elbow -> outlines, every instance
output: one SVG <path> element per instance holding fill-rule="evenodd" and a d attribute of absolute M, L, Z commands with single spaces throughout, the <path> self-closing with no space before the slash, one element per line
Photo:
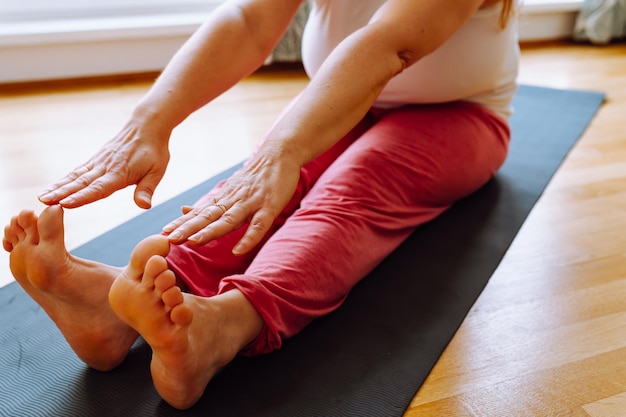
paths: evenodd
<path fill-rule="evenodd" d="M 266 57 L 270 54 L 288 29 L 303 1 L 293 1 L 288 4 L 288 7 L 283 7 L 279 10 L 275 10 L 262 4 L 256 4 L 260 2 L 235 1 L 230 2 L 240 23 L 245 30 L 247 35 L 246 39 L 251 41 L 256 47 L 260 54 Z"/>
<path fill-rule="evenodd" d="M 422 42 L 416 42 L 411 38 L 407 38 L 406 34 L 400 33 L 387 25 L 383 26 L 380 24 L 371 24 L 362 31 L 364 32 L 363 43 L 369 51 L 376 51 L 389 64 L 394 76 L 397 75 L 421 59 L 426 54 L 424 50 Z"/>
<path fill-rule="evenodd" d="M 399 70 L 396 72 L 399 73 L 403 71 L 407 68 L 412 65 L 419 60 L 420 55 L 414 51 L 406 49 L 402 49 L 404 50 L 399 50 L 396 54 L 398 60 L 399 66 Z"/>

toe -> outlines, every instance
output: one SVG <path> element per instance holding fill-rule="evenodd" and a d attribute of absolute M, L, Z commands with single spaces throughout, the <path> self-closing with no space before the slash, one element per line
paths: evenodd
<path fill-rule="evenodd" d="M 175 274 L 169 269 L 157 275 L 154 281 L 154 286 L 157 291 L 162 294 L 162 293 L 175 286 L 176 286 L 176 279 Z"/>
<path fill-rule="evenodd" d="M 7 252 L 11 252 L 15 246 L 20 240 L 20 235 L 24 236 L 24 231 L 17 224 L 16 218 L 13 218 L 10 225 L 5 226 L 4 231 L 3 243 L 3 247 Z"/>
<path fill-rule="evenodd" d="M 192 321 L 193 317 L 193 313 L 191 309 L 184 303 L 180 303 L 172 308 L 170 315 L 170 320 L 174 323 L 180 326 L 184 326 L 189 325 Z"/>
<path fill-rule="evenodd" d="M 148 288 L 154 288 L 156 276 L 157 277 L 168 269 L 167 263 L 163 257 L 158 255 L 154 255 L 147 261 L 141 280 L 142 285 Z"/>
<path fill-rule="evenodd" d="M 150 258 L 154 255 L 158 255 L 161 257 L 165 257 L 169 252 L 169 241 L 166 237 L 159 235 L 155 235 L 147 238 L 138 243 L 132 252 L 127 270 L 128 276 L 138 280 L 142 275 Z"/>
<path fill-rule="evenodd" d="M 164 303 L 167 307 L 171 309 L 175 307 L 180 304 L 182 304 L 184 300 L 183 295 L 181 291 L 178 287 L 172 287 L 165 291 L 162 295 L 162 299 Z"/>
<path fill-rule="evenodd" d="M 6 252 L 10 252 L 12 251 L 14 247 L 12 241 L 7 239 L 7 234 L 5 229 L 5 236 L 2 241 L 3 247 Z"/>
<path fill-rule="evenodd" d="M 51 241 L 64 240 L 63 210 L 60 206 L 56 205 L 47 207 L 40 215 L 37 225 L 41 239 L 47 241 Z"/>
<path fill-rule="evenodd" d="M 5 236 L 8 237 L 7 232 L 11 233 L 12 242 L 14 246 L 20 241 L 24 239 L 25 235 L 26 235 L 24 229 L 19 225 L 17 216 L 14 216 L 11 220 L 10 225 L 5 228 Z"/>
<path fill-rule="evenodd" d="M 37 224 L 37 216 L 31 210 L 26 210 L 19 213 L 17 217 L 17 225 L 20 227 L 15 229 L 19 231 L 19 229 L 23 230 L 23 234 L 24 235 L 20 236 L 23 241 L 35 245 L 39 243 L 39 234 Z"/>

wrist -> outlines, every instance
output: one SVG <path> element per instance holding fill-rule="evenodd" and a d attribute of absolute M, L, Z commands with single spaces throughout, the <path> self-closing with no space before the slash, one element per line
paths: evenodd
<path fill-rule="evenodd" d="M 142 124 L 151 126 L 160 130 L 170 132 L 179 124 L 183 121 L 185 117 L 176 109 L 184 107 L 173 98 L 168 95 L 164 95 L 160 93 L 151 91 L 135 107 L 131 115 L 131 119 Z"/>
<path fill-rule="evenodd" d="M 170 129 L 169 125 L 171 124 L 164 115 L 162 111 L 160 111 L 152 106 L 146 106 L 140 104 L 133 110 L 130 116 L 130 120 L 135 124 L 140 125 L 149 125 L 160 128 L 165 129 L 173 130 L 173 125 Z"/>
<path fill-rule="evenodd" d="M 260 147 L 257 153 L 264 155 L 264 157 L 285 163 L 296 165 L 301 168 L 312 159 L 308 157 L 308 153 L 305 146 L 297 141 L 284 138 L 280 139 L 276 138 L 267 138 Z"/>
<path fill-rule="evenodd" d="M 146 147 L 154 149 L 162 149 L 167 150 L 169 147 L 169 139 L 171 132 L 161 127 L 157 126 L 157 123 L 151 123 L 149 118 L 141 117 L 137 117 L 132 115 L 117 134 L 108 142 L 107 147 L 115 149 L 122 149 L 129 146 L 133 149 L 137 147 Z"/>

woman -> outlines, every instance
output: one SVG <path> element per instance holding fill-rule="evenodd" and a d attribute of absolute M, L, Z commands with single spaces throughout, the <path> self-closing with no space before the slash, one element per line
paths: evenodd
<path fill-rule="evenodd" d="M 301 4 L 300 0 L 235 0 L 224 3 L 179 51 L 134 111 L 125 127 L 91 159 L 39 196 L 49 207 L 39 216 L 24 210 L 6 228 L 2 246 L 11 253 L 11 269 L 18 282 L 49 313 L 79 357 L 94 369 L 109 370 L 121 363 L 139 334 L 153 349 L 151 373 L 159 394 L 175 408 L 188 408 L 200 398 L 214 373 L 239 353 L 251 355 L 270 352 L 315 319 L 339 307 L 352 287 L 417 228 L 485 184 L 505 161 L 509 138 L 507 120 L 516 86 L 518 52 L 512 0 L 315 0 L 303 40 L 303 61 L 312 81 L 281 115 L 244 167 L 165 227 L 162 235 L 149 237 L 136 247 L 126 268 L 119 269 L 70 256 L 63 245 L 62 209 L 89 203 L 135 183 L 135 203 L 149 209 L 153 191 L 164 174 L 169 157 L 168 142 L 172 129 L 194 112 L 260 66 L 282 36 Z"/>

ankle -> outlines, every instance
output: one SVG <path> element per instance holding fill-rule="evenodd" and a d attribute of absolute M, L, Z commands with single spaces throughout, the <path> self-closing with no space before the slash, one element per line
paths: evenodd
<path fill-rule="evenodd" d="M 223 329 L 227 331 L 230 336 L 234 346 L 238 352 L 242 350 L 257 338 L 264 325 L 264 321 L 258 312 L 251 303 L 239 289 L 233 289 L 214 297 L 221 311 L 221 322 Z"/>

